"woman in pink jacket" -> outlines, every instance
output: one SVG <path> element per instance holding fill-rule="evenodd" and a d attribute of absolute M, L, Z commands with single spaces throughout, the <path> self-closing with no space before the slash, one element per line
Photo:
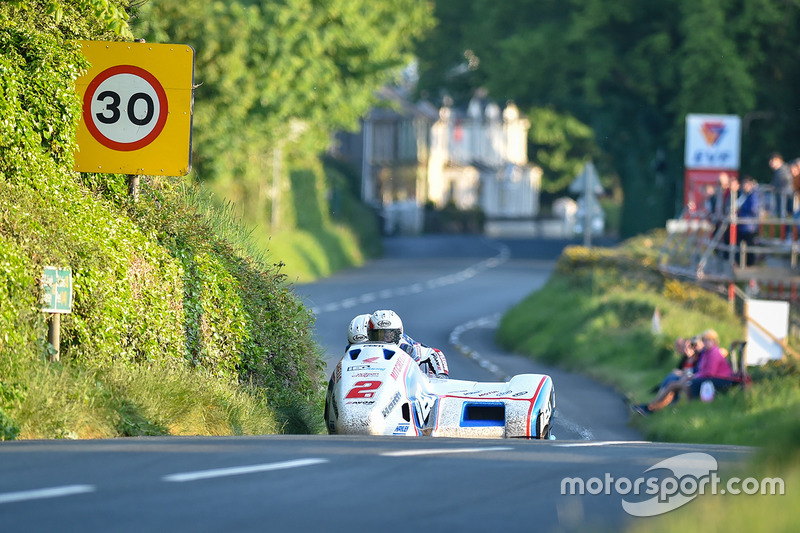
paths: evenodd
<path fill-rule="evenodd" d="M 642 415 L 648 415 L 655 411 L 662 409 L 671 403 L 676 393 L 683 391 L 691 399 L 700 397 L 700 392 L 704 382 L 709 381 L 713 384 L 714 390 L 722 392 L 728 389 L 737 382 L 729 362 L 723 355 L 719 347 L 719 337 L 716 331 L 709 329 L 702 333 L 703 349 L 699 356 L 699 361 L 696 374 L 686 373 L 677 381 L 670 383 L 661 389 L 655 399 L 648 404 L 636 405 L 631 406 L 633 411 Z"/>
<path fill-rule="evenodd" d="M 700 390 L 704 382 L 709 381 L 713 384 L 715 390 L 723 392 L 729 389 L 736 381 L 733 371 L 728 359 L 724 357 L 719 348 L 719 338 L 715 330 L 708 330 L 702 334 L 705 347 L 700 357 L 697 371 L 685 385 L 690 398 L 699 398 Z"/>

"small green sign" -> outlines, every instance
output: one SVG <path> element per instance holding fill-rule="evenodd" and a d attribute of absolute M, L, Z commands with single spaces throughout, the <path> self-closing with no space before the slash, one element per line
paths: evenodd
<path fill-rule="evenodd" d="M 49 266 L 45 266 L 42 281 L 43 294 L 42 295 L 42 312 L 51 313 L 70 313 L 73 299 L 72 275 L 70 267 L 60 268 Z"/>

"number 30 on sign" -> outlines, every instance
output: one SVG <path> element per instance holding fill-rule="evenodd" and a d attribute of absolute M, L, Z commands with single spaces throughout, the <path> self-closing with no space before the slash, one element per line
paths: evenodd
<path fill-rule="evenodd" d="M 77 136 L 79 149 L 75 156 L 75 168 L 80 171 L 175 176 L 184 175 L 190 171 L 193 67 L 194 57 L 192 48 L 184 45 L 82 41 L 82 50 L 93 67 L 75 83 L 82 100 L 83 109 Z"/>
<path fill-rule="evenodd" d="M 169 104 L 166 94 L 161 84 L 154 76 L 144 69 L 129 65 L 120 65 L 106 70 L 92 80 L 84 94 L 83 119 L 92 136 L 100 143 L 109 148 L 121 151 L 137 150 L 146 146 L 155 140 L 162 131 L 167 120 Z"/>

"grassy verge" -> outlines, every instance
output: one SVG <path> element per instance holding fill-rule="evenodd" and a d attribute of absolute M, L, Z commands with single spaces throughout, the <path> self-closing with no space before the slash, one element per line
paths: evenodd
<path fill-rule="evenodd" d="M 651 390 L 677 363 L 677 356 L 672 349 L 673 340 L 680 336 L 689 336 L 710 328 L 717 330 L 723 346 L 743 338 L 744 330 L 741 319 L 730 311 L 726 300 L 690 284 L 664 278 L 655 268 L 654 255 L 658 244 L 651 239 L 642 238 L 615 249 L 591 249 L 572 247 L 565 250 L 551 279 L 543 289 L 529 296 L 503 318 L 498 333 L 498 341 L 505 347 L 591 376 L 613 386 L 633 401 L 644 402 L 653 397 Z M 754 370 L 755 385 L 748 391 L 736 389 L 709 404 L 684 402 L 647 418 L 634 418 L 632 422 L 650 438 L 661 440 L 760 445 L 764 431 L 781 433 L 789 422 L 800 423 L 800 389 L 797 378 L 800 373 L 794 364 L 781 364 Z M 653 332 L 653 315 L 657 309 L 660 315 L 660 333 Z"/>
<path fill-rule="evenodd" d="M 244 222 L 253 229 L 250 235 L 252 243 L 262 250 L 269 250 L 270 257 L 279 258 L 281 271 L 289 282 L 305 283 L 327 276 L 339 270 L 360 265 L 367 259 L 378 256 L 383 252 L 378 217 L 374 211 L 360 201 L 357 189 L 360 178 L 347 166 L 327 158 L 310 158 L 306 156 L 290 161 L 286 186 L 279 206 L 256 206 L 245 203 L 235 206 L 242 211 Z M 234 196 L 231 184 L 211 184 L 210 188 L 220 197 Z M 277 209 L 277 216 L 273 219 L 271 209 Z"/>
<path fill-rule="evenodd" d="M 76 40 L 117 40 L 111 30 L 123 21 L 95 11 L 92 2 L 36 1 L 0 3 L 0 232 L 0 439 L 95 437 L 162 434 L 233 434 L 275 432 L 314 432 L 320 430 L 325 368 L 312 334 L 313 318 L 291 291 L 279 257 L 259 245 L 263 235 L 246 230 L 230 205 L 218 208 L 205 191 L 179 179 L 144 177 L 138 202 L 129 199 L 125 175 L 74 173 L 75 131 L 81 108 L 74 81 L 87 66 Z M 324 176 L 319 167 L 293 170 L 291 190 L 283 204 L 288 225 L 308 236 L 310 250 L 316 237 L 323 251 L 306 252 L 319 263 L 339 249 L 338 263 L 318 266 L 318 273 L 360 260 L 348 231 L 330 225 Z M 40 305 L 42 271 L 48 265 L 72 268 L 74 283 L 74 306 L 61 320 L 61 362 L 48 362 L 53 349 L 45 342 L 47 327 Z M 123 16 L 127 2 L 111 0 L 107 4 Z"/>
<path fill-rule="evenodd" d="M 106 438 L 122 436 L 159 435 L 230 435 L 276 433 L 283 430 L 272 407 L 257 394 L 244 390 L 235 383 L 218 382 L 182 367 L 156 373 L 144 368 L 112 364 L 101 370 L 85 371 L 54 364 L 32 367 L 26 378 L 26 391 L 13 411 L 18 438 L 27 439 L 50 438 Z"/>
<path fill-rule="evenodd" d="M 162 434 L 239 434 L 319 431 L 314 409 L 321 411 L 322 362 L 309 333 L 313 318 L 284 286 L 283 277 L 271 267 L 267 256 L 258 252 L 245 230 L 225 212 L 217 212 L 200 190 L 170 180 L 146 179 L 139 201 L 135 204 L 116 191 L 118 184 L 124 191 L 124 177 L 107 176 L 101 184 L 63 176 L 46 192 L 23 186 L 12 187 L 0 180 L 0 277 L 5 281 L 0 329 L 0 438 L 83 438 Z M 75 275 L 75 301 L 73 313 L 62 318 L 62 364 L 46 362 L 45 319 L 36 309 L 38 289 L 34 276 L 41 264 L 69 264 Z M 61 228 L 55 235 L 46 228 Z M 71 206 L 66 214 L 59 205 Z"/>
<path fill-rule="evenodd" d="M 653 397 L 651 391 L 678 361 L 671 347 L 673 339 L 713 328 L 719 331 L 723 346 L 744 336 L 744 328 L 740 318 L 728 310 L 727 302 L 692 285 L 663 278 L 654 266 L 659 239 L 640 238 L 615 249 L 567 248 L 547 285 L 521 302 L 504 317 L 498 331 L 498 342 L 504 347 L 590 376 L 612 385 L 635 402 L 643 402 Z M 641 522 L 635 531 L 674 531 L 686 528 L 705 531 L 734 531 L 745 530 L 796 531 L 797 512 L 786 512 L 800 503 L 800 365 L 793 360 L 752 369 L 754 384 L 746 390 L 736 389 L 716 397 L 712 403 L 681 402 L 646 418 L 632 415 L 632 423 L 650 439 L 663 441 L 752 445 L 762 448 L 753 464 L 748 465 L 746 476 L 765 477 L 779 476 L 785 480 L 786 496 L 700 496 L 697 502 L 662 517 Z M 654 333 L 652 316 L 659 309 L 661 333 Z"/>

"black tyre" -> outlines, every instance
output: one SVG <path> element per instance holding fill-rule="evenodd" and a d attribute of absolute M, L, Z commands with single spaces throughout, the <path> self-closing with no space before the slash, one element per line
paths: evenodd
<path fill-rule="evenodd" d="M 536 437 L 541 440 L 549 440 L 551 435 L 551 427 L 549 421 L 542 429 L 542 414 L 541 412 L 537 415 L 536 424 L 536 429 L 537 433 Z"/>

